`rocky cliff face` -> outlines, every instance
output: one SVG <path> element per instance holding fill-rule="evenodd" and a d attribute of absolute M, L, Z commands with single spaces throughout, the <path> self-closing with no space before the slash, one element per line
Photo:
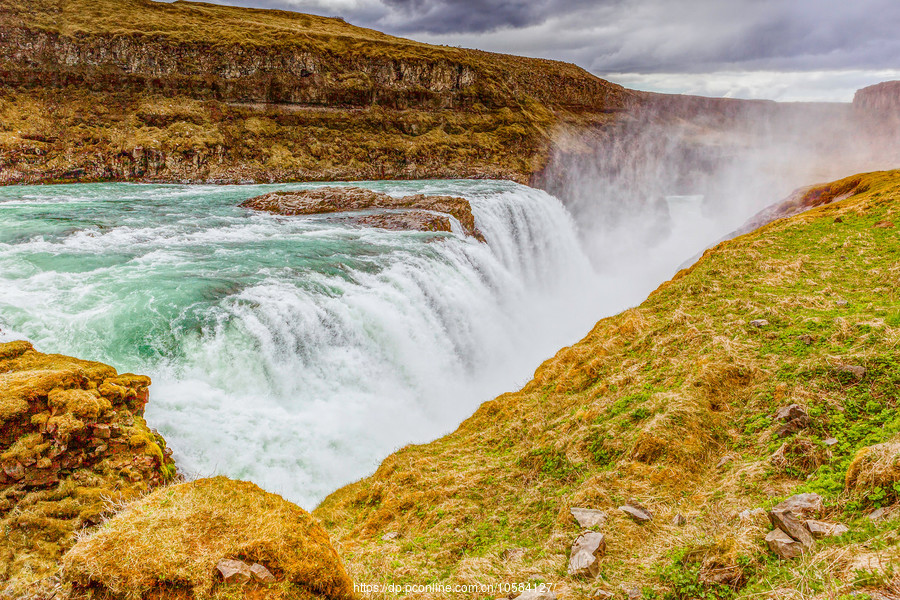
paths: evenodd
<path fill-rule="evenodd" d="M 0 11 L 0 184 L 54 180 L 257 181 L 445 177 L 502 177 L 524 182 L 544 165 L 552 124 L 579 114 L 581 119 L 602 122 L 633 104 L 634 94 L 568 64 L 422 44 L 355 27 L 338 20 L 296 14 L 184 3 L 165 4 L 144 0 L 5 2 Z"/>
<path fill-rule="evenodd" d="M 890 81 L 884 82 L 858 90 L 854 97 L 853 106 L 858 109 L 869 112 L 890 113 L 897 115 L 900 111 L 900 81 Z"/>

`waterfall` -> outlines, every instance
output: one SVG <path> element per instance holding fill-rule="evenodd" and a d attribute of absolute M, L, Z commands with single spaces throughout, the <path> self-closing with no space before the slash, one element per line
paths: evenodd
<path fill-rule="evenodd" d="M 461 235 L 387 231 L 336 224 L 328 219 L 251 214 L 235 207 L 241 199 L 266 191 L 272 186 L 139 186 L 118 184 L 8 189 L 0 192 L 0 329 L 22 332 L 43 350 L 102 360 L 120 369 L 150 374 L 154 381 L 146 416 L 175 450 L 179 465 L 194 477 L 221 473 L 255 482 L 310 508 L 334 488 L 372 472 L 382 458 L 404 444 L 428 441 L 451 430 L 482 402 L 527 382 L 539 362 L 583 335 L 597 319 L 602 285 L 581 248 L 572 218 L 555 198 L 543 192 L 507 182 L 402 182 L 365 184 L 389 193 L 446 193 L 468 197 L 486 244 Z"/>

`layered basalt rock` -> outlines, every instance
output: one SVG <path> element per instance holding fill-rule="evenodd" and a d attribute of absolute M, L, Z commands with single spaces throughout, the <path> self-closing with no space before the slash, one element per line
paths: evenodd
<path fill-rule="evenodd" d="M 879 113 L 892 113 L 896 116 L 900 117 L 900 81 L 887 81 L 860 89 L 856 92 L 853 102 L 853 106 L 858 109 L 863 111 Z"/>
<path fill-rule="evenodd" d="M 350 187 L 323 187 L 307 190 L 273 192 L 244 201 L 241 206 L 261 211 L 290 216 L 341 213 L 335 217 L 362 225 L 394 230 L 438 231 L 452 232 L 451 217 L 457 220 L 466 234 L 484 242 L 484 237 L 476 226 L 470 203 L 464 198 L 448 196 L 429 196 L 419 194 L 398 198 L 382 193 L 362 188 Z M 380 212 L 363 214 L 353 214 L 372 210 Z"/>

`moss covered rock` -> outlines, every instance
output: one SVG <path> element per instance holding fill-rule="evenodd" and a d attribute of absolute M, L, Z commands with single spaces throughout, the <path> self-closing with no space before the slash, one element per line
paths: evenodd
<path fill-rule="evenodd" d="M 130 598 L 157 597 L 352 598 L 352 584 L 325 530 L 303 509 L 250 483 L 215 477 L 163 488 L 130 505 L 72 548 L 64 558 L 63 581 L 71 587 L 73 597 Z M 224 583 L 215 567 L 225 558 L 263 565 L 275 576 L 274 583 Z"/>
<path fill-rule="evenodd" d="M 0 523 L 5 534 L 0 539 L 0 590 L 17 598 L 52 588 L 61 555 L 74 544 L 77 532 L 97 524 L 117 507 L 172 479 L 176 475 L 173 462 L 162 438 L 148 428 L 141 415 L 148 398 L 149 377 L 126 374 L 119 375 L 114 368 L 103 364 L 36 352 L 28 341 L 0 344 Z"/>

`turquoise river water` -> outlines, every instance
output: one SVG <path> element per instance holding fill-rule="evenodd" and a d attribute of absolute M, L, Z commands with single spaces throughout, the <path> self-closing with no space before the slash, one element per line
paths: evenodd
<path fill-rule="evenodd" d="M 452 429 L 484 400 L 525 383 L 542 360 L 584 335 L 598 318 L 619 307 L 606 303 L 610 284 L 595 272 L 583 250 L 572 219 L 558 200 L 543 192 L 505 181 L 413 181 L 358 184 L 396 195 L 423 193 L 460 195 L 470 199 L 486 245 L 458 233 L 395 232 L 342 224 L 320 217 L 285 217 L 255 213 L 237 206 L 242 200 L 275 189 L 296 189 L 319 184 L 220 186 L 97 184 L 0 188 L 0 339 L 28 338 L 41 350 L 107 362 L 120 369 L 153 377 L 147 420 L 165 436 L 188 476 L 225 475 L 252 480 L 309 508 L 336 487 L 370 473 L 386 455 L 406 443 L 427 441 Z"/>

